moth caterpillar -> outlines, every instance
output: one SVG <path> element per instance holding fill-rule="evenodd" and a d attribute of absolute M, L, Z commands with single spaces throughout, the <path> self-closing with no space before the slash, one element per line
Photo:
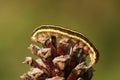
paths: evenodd
<path fill-rule="evenodd" d="M 89 67 L 90 67 L 97 63 L 97 62 L 99 58 L 99 54 L 96 48 L 89 40 L 90 39 L 88 39 L 83 35 L 80 33 L 67 29 L 57 26 L 49 25 L 44 25 L 42 26 L 41 26 L 35 29 L 33 32 L 31 37 L 32 41 L 33 41 L 37 42 L 40 35 L 41 36 L 46 37 L 51 36 L 55 36 L 59 38 L 65 38 L 63 37 L 68 38 L 70 38 L 70 40 L 77 43 L 78 45 L 79 43 L 79 47 L 80 47 L 87 51 L 87 52 L 90 56 L 91 63 L 90 61 Z"/>

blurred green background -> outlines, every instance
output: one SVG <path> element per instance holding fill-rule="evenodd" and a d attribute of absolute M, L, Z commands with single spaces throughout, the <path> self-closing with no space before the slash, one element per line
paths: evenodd
<path fill-rule="evenodd" d="M 37 27 L 41 25 L 49 24 L 61 26 L 74 30 L 75 30 L 85 35 L 95 44 L 98 49 L 100 53 L 100 59 L 98 63 L 95 67 L 95 69 L 94 76 L 92 80 L 120 80 L 120 46 L 120 1 L 118 0 L 0 0 L 0 80 L 20 80 L 19 76 L 28 71 L 30 67 L 21 63 L 24 60 L 25 56 L 30 56 L 35 57 L 31 53 L 27 48 L 31 43 L 30 38 L 30 36 L 33 30 Z"/>

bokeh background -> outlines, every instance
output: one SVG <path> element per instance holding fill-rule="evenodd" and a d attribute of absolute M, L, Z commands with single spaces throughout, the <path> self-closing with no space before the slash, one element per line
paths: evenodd
<path fill-rule="evenodd" d="M 98 63 L 95 67 L 94 78 L 93 76 L 92 80 L 120 80 L 120 1 L 118 0 L 0 0 L 0 80 L 20 80 L 19 76 L 28 71 L 29 70 L 29 66 L 21 63 L 24 61 L 25 56 L 30 56 L 34 57 L 35 56 L 30 54 L 32 53 L 26 48 L 32 43 L 30 40 L 30 36 L 33 30 L 37 27 L 41 25 L 51 24 L 54 25 L 63 26 L 63 27 L 78 31 L 86 36 L 95 44 L 98 49 L 100 53 L 100 59 Z"/>

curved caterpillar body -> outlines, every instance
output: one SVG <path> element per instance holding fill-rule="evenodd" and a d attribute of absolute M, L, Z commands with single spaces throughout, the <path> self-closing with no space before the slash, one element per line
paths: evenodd
<path fill-rule="evenodd" d="M 90 67 L 97 63 L 97 62 L 99 58 L 99 54 L 97 50 L 93 44 L 84 36 L 80 33 L 67 29 L 57 26 L 49 25 L 44 25 L 39 27 L 33 31 L 31 39 L 33 39 L 31 40 L 37 42 L 38 38 L 38 35 L 49 37 L 47 36 L 55 36 L 59 38 L 64 38 L 65 37 L 70 38 L 71 41 L 75 42 L 80 45 L 79 47 L 85 48 L 84 49 L 84 51 L 87 47 L 87 52 L 90 56 L 91 61 L 89 67 Z M 84 43 L 84 47 L 81 46 L 81 42 L 83 45 Z"/>

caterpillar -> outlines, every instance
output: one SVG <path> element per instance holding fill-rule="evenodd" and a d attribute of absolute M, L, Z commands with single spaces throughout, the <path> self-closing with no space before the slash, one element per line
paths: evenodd
<path fill-rule="evenodd" d="M 32 41 L 33 41 L 37 42 L 40 35 L 41 36 L 46 37 L 51 36 L 55 36 L 59 38 L 70 38 L 70 40 L 74 43 L 80 44 L 79 45 L 79 47 L 84 48 L 82 49 L 86 50 L 90 57 L 91 62 L 90 63 L 89 67 L 90 67 L 96 64 L 99 59 L 99 53 L 95 46 L 93 45 L 91 41 L 82 34 L 75 31 L 69 30 L 71 29 L 66 29 L 62 27 L 51 25 L 43 25 L 39 27 L 34 30 L 31 37 Z M 81 45 L 82 43 L 82 47 Z"/>

